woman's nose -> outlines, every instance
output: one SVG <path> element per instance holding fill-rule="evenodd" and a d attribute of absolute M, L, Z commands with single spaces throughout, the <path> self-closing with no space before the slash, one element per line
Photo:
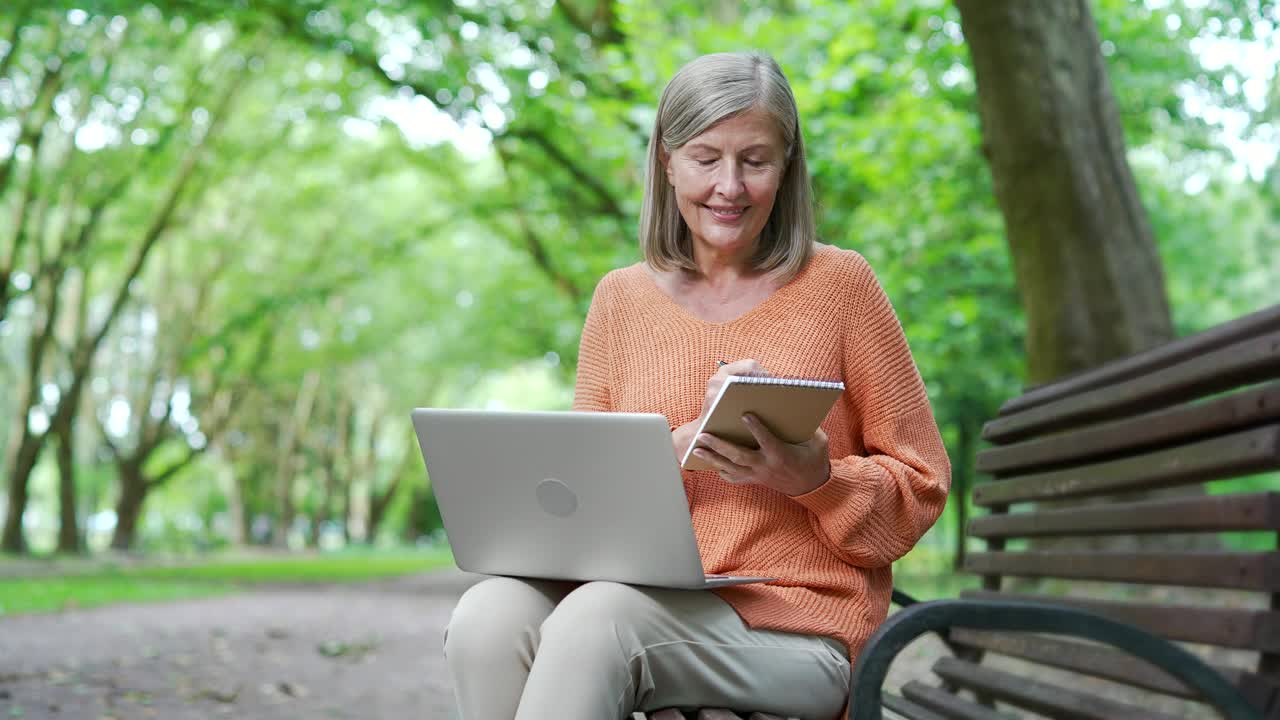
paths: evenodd
<path fill-rule="evenodd" d="M 740 195 L 743 189 L 742 172 L 737 162 L 725 162 L 720 164 L 716 179 L 716 191 L 723 196 L 734 198 Z"/>

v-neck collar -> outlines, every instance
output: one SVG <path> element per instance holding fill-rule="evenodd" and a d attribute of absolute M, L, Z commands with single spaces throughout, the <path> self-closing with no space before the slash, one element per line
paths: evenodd
<path fill-rule="evenodd" d="M 770 307 L 786 297 L 797 286 L 803 283 L 814 263 L 820 255 L 825 253 L 829 246 L 818 244 L 808 262 L 796 276 L 748 309 L 733 318 L 722 321 L 711 321 L 698 316 L 676 300 L 659 285 L 656 278 L 644 266 L 643 261 L 634 266 L 636 272 L 642 276 L 641 285 L 661 304 L 665 305 L 686 320 L 708 328 L 723 328 L 747 321 L 762 313 Z"/>

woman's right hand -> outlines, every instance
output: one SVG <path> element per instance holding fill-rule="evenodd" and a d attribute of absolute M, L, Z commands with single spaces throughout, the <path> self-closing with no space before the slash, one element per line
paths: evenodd
<path fill-rule="evenodd" d="M 712 404 L 719 394 L 722 387 L 730 376 L 737 375 L 760 377 L 769 377 L 770 373 L 755 359 L 744 359 L 722 365 L 708 380 L 701 412 L 697 418 L 675 429 L 672 434 L 673 446 L 678 459 L 682 459 L 687 451 Z"/>
<path fill-rule="evenodd" d="M 722 365 L 709 379 L 699 420 L 706 415 L 728 377 L 736 375 L 756 377 L 769 377 L 770 373 L 757 361 L 753 359 L 744 359 Z"/>

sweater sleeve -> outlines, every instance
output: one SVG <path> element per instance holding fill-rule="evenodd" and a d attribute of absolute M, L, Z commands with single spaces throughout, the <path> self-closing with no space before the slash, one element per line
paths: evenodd
<path fill-rule="evenodd" d="M 853 566 L 868 568 L 885 567 L 908 552 L 942 513 L 950 484 L 950 464 L 919 373 L 894 310 L 869 265 L 859 256 L 852 290 L 855 298 L 843 336 L 844 373 L 853 415 L 850 425 L 865 453 L 832 459 L 830 479 L 817 489 L 794 498 L 811 511 L 811 520 L 820 539 L 840 557 Z"/>
<path fill-rule="evenodd" d="M 610 330 L 608 314 L 608 275 L 597 284 L 581 334 L 573 406 L 576 411 L 609 412 L 612 408 L 610 388 L 611 380 L 611 355 Z"/>

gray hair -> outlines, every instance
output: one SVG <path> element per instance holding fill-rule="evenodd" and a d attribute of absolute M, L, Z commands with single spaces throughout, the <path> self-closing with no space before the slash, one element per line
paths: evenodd
<path fill-rule="evenodd" d="M 812 196 L 797 108 L 791 88 L 776 60 L 763 52 L 754 51 L 703 55 L 681 67 L 663 91 L 649 145 L 645 189 L 639 226 L 640 242 L 646 262 L 657 270 L 685 269 L 695 271 L 691 233 L 678 208 L 674 190 L 666 180 L 662 154 L 669 154 L 717 123 L 759 107 L 775 120 L 785 145 L 785 169 L 770 217 L 763 228 L 752 265 L 785 282 L 801 271 L 815 250 L 816 234 Z"/>

